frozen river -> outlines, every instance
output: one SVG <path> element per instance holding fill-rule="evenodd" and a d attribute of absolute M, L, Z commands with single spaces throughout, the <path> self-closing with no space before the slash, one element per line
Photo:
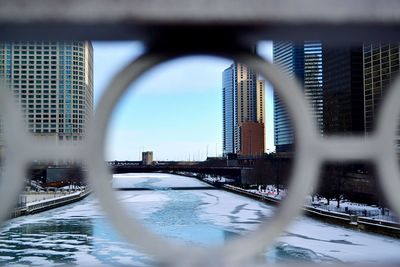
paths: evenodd
<path fill-rule="evenodd" d="M 0 265 L 39 265 L 72 264 L 125 266 L 123 265 L 146 266 L 151 265 L 152 261 L 147 256 L 137 252 L 116 233 L 107 220 L 94 196 L 90 196 L 83 201 L 53 210 L 30 216 L 14 219 L 4 224 L 0 229 Z M 206 189 L 202 190 L 166 190 L 144 191 L 116 191 L 117 196 L 130 212 L 140 218 L 150 229 L 169 238 L 188 244 L 220 244 L 237 235 L 245 235 L 247 231 L 255 229 L 261 220 L 267 219 L 274 214 L 274 207 L 224 191 Z M 362 233 L 304 217 L 297 219 L 287 231 L 282 233 L 274 248 L 265 252 L 265 260 L 269 262 L 280 262 L 292 260 L 298 260 L 310 262 L 334 262 L 338 261 L 355 262 L 400 262 L 400 240 L 373 234 Z M 165 188 L 169 186 L 208 186 L 195 179 L 164 174 L 128 174 L 114 176 L 113 187 L 134 187 Z"/>

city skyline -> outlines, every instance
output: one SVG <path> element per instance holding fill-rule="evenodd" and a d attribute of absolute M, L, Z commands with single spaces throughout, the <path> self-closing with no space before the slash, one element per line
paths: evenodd
<path fill-rule="evenodd" d="M 129 125 L 135 115 L 143 116 L 147 108 L 148 113 L 154 115 L 152 111 L 155 106 L 158 114 L 155 118 L 140 121 L 137 130 L 148 123 L 146 131 L 124 131 L 124 128 L 113 127 L 115 122 L 111 122 L 110 133 L 113 138 L 120 140 L 120 145 L 113 153 L 106 154 L 107 160 L 118 159 L 140 159 L 141 152 L 145 150 L 155 150 L 155 158 L 181 160 L 202 160 L 209 156 L 218 156 L 222 155 L 223 146 L 221 138 L 214 138 L 217 134 L 221 135 L 223 127 L 217 109 L 222 106 L 217 104 L 218 98 L 222 99 L 222 95 L 218 95 L 218 83 L 222 84 L 222 77 L 217 77 L 218 73 L 232 65 L 230 60 L 207 57 L 189 57 L 163 64 L 150 72 L 138 81 L 139 85 L 129 86 L 139 88 L 135 93 L 127 92 L 128 99 L 139 97 L 140 101 L 152 99 L 147 105 L 138 104 L 140 111 L 126 112 L 122 106 L 129 106 L 131 100 L 122 99 L 121 104 L 116 107 L 116 113 L 114 117 L 122 116 L 125 123 Z M 20 107 L 27 111 L 31 110 L 33 114 L 26 113 L 25 117 L 29 129 L 37 135 L 45 136 L 61 131 L 64 136 L 58 136 L 58 140 L 68 139 L 67 134 L 71 134 L 71 139 L 78 140 L 83 136 L 72 136 L 74 132 L 83 134 L 84 129 L 78 125 L 76 129 L 72 129 L 72 123 L 84 125 L 92 108 L 92 77 L 83 73 L 83 69 L 78 71 L 78 65 L 76 69 L 63 70 L 68 58 L 72 56 L 73 60 L 78 60 L 78 53 L 85 51 L 84 55 L 92 57 L 92 52 L 83 47 L 77 47 L 83 42 L 73 42 L 77 44 L 76 51 L 70 52 L 75 54 L 67 55 L 68 51 L 64 51 L 64 47 L 59 48 L 61 42 L 28 42 L 23 47 L 21 42 L 14 47 L 13 43 L 8 44 L 15 52 L 12 59 L 17 68 L 26 68 L 25 73 L 14 73 L 20 70 L 14 70 L 13 76 L 9 81 L 19 102 Z M 337 71 L 335 66 L 340 66 L 341 71 L 347 70 L 345 50 L 339 55 L 339 49 L 330 49 L 317 42 L 305 42 L 300 47 L 302 59 L 297 62 L 288 62 L 294 66 L 304 64 L 295 76 L 314 82 L 313 86 L 309 81 L 305 87 L 306 98 L 315 97 L 314 102 L 319 105 L 319 94 L 314 95 L 309 93 L 313 90 L 312 86 L 321 88 L 322 80 L 322 69 L 326 83 L 324 91 L 324 98 L 331 98 L 327 93 L 331 91 L 335 94 L 336 87 L 340 85 L 332 75 L 338 75 L 342 77 L 340 73 L 334 74 L 333 70 Z M 95 83 L 100 85 L 95 88 L 93 99 L 97 102 L 108 79 L 113 75 L 125 64 L 142 53 L 144 49 L 140 43 L 133 42 L 98 44 L 109 50 L 116 60 L 112 60 L 99 49 L 98 58 L 95 63 L 95 71 L 99 68 L 108 73 L 108 75 L 95 74 Z M 397 73 L 398 63 L 398 45 L 385 44 L 373 45 L 368 44 L 363 47 L 365 55 L 371 51 L 371 47 L 379 52 L 379 56 L 388 61 L 379 67 L 387 73 L 381 77 L 383 87 L 377 87 L 377 82 L 373 83 L 375 90 L 380 94 L 374 93 L 373 98 L 381 96 L 385 86 L 391 79 L 391 73 Z M 43 113 L 51 111 L 54 103 L 40 103 L 42 94 L 49 94 L 49 99 L 56 87 L 63 91 L 50 101 L 56 101 L 60 108 L 71 108 L 70 114 L 71 118 L 67 118 L 62 115 L 49 114 L 39 114 L 40 118 L 33 111 Z M 150 142 L 149 137 L 144 143 L 141 139 L 149 133 L 154 134 L 157 130 L 158 120 L 164 120 L 167 113 L 171 119 L 172 128 L 168 123 L 161 124 L 166 132 L 166 141 Z M 364 66 L 360 66 L 361 55 L 358 51 L 357 61 L 352 61 L 352 68 L 365 68 L 364 74 L 365 92 L 371 87 L 371 74 L 366 73 L 372 61 L 371 56 L 364 56 Z M 370 93 L 364 93 L 366 103 L 364 108 L 366 128 L 370 132 L 373 119 L 369 97 Z M 214 140 L 209 136 L 204 141 L 199 133 L 192 134 L 188 131 L 182 132 L 181 124 L 185 128 L 192 130 L 204 129 L 201 133 L 213 132 Z M 6 52 L 7 44 L 3 44 L 2 48 L 4 59 L 2 68 L 4 73 L 11 71 L 6 63 L 11 60 Z M 85 80 L 84 84 L 78 85 L 79 81 L 77 80 L 73 91 L 71 85 L 63 84 L 66 76 L 76 79 L 74 77 Z M 81 114 L 72 114 L 72 107 L 81 107 L 85 101 L 85 111 Z M 269 57 L 271 52 L 271 43 L 264 43 L 265 49 L 258 49 Z M 81 88 L 86 91 L 85 95 L 89 95 L 89 100 L 79 99 L 78 92 Z M 34 89 L 38 89 L 40 96 L 35 93 L 34 99 L 28 100 L 28 94 Z M 265 111 L 266 123 L 271 122 L 272 111 Z M 265 136 L 270 137 L 271 130 L 276 132 L 276 128 L 267 126 Z M 328 124 L 333 126 L 334 121 L 328 123 L 327 118 L 334 120 L 325 114 L 324 123 L 324 129 Z M 93 68 L 86 58 L 82 64 L 87 69 Z M 48 62 L 49 70 L 40 71 L 35 69 L 44 67 L 44 62 Z M 162 107 L 167 110 L 161 112 L 160 106 L 164 105 L 163 100 L 172 104 Z M 288 50 L 287 43 L 281 43 L 279 49 Z M 195 113 L 203 114 L 197 118 L 186 119 Z M 271 143 L 267 141 L 265 152 L 270 151 Z M 279 60 L 274 60 L 283 67 L 288 68 L 284 64 L 280 64 Z M 28 72 L 29 64 L 32 70 L 31 76 Z M 26 84 L 23 84 L 23 77 L 27 77 Z M 276 127 L 277 112 L 275 112 L 275 118 L 274 122 Z M 392 67 L 385 71 L 387 63 Z M 268 107 L 268 95 L 264 105 Z M 325 105 L 325 113 L 334 112 L 329 111 Z M 267 86 L 265 91 L 267 95 L 270 90 Z M 180 119 L 176 114 L 185 114 Z M 176 104 L 180 102 L 187 103 L 180 106 Z M 358 115 L 351 120 L 357 122 Z M 48 82 L 43 80 L 44 77 L 49 77 Z M 354 101 L 361 101 L 354 95 Z M 357 126 L 358 131 L 362 131 L 362 127 Z M 53 79 L 55 72 L 58 80 Z M 127 150 L 117 151 L 122 147 Z M 159 102 L 149 103 L 155 99 Z M 350 99 L 345 97 L 341 102 Z M 337 116 L 348 116 L 337 113 Z M 349 126 L 350 122 L 342 122 Z M 184 147 L 186 151 L 178 151 Z M 314 109 L 320 110 L 315 104 Z M 64 86 L 70 86 L 67 91 Z M 208 105 L 198 105 L 202 102 Z M 238 135 L 238 129 L 235 129 L 236 135 Z M 294 52 L 295 46 L 290 47 Z M 241 146 L 236 142 L 235 147 Z M 351 78 L 352 84 L 356 81 Z M 182 101 L 177 100 L 184 96 Z M 341 61 L 336 57 L 340 55 Z M 378 78 L 375 74 L 374 81 Z M 32 52 L 28 51 L 32 46 Z M 275 52 L 275 58 L 279 54 Z M 321 59 L 324 52 L 324 60 Z M 325 67 L 322 68 L 322 60 Z M 26 101 L 34 101 L 33 104 Z M 157 154 L 157 150 L 163 152 Z M 341 108 L 347 109 L 339 104 Z M 357 80 L 357 85 L 361 82 Z M 72 96 L 72 92 L 77 95 Z M 199 126 L 195 123 L 199 121 Z M 149 127 L 152 123 L 154 127 Z M 377 67 L 376 62 L 373 66 Z"/>
<path fill-rule="evenodd" d="M 222 79 L 221 72 L 233 63 L 229 60 L 212 57 L 191 56 L 160 65 L 146 74 L 133 85 L 129 87 L 128 91 L 116 108 L 110 125 L 107 143 L 106 160 L 140 160 L 142 151 L 153 151 L 155 160 L 204 160 L 208 156 L 222 155 L 222 95 L 221 91 Z M 115 73 L 131 60 L 143 53 L 144 49 L 140 43 L 136 42 L 102 43 L 94 42 L 95 55 L 95 103 L 97 103 L 107 83 Z M 266 151 L 273 152 L 272 99 L 272 91 L 268 85 L 266 88 Z M 264 42 L 259 45 L 259 52 L 262 56 L 272 58 L 271 42 Z M 96 63 L 108 61 L 107 65 Z M 267 120 L 270 113 L 271 118 Z"/>
<path fill-rule="evenodd" d="M 220 87 L 222 83 L 220 75 L 221 71 L 231 64 L 230 60 L 208 57 L 188 57 L 174 62 L 163 64 L 150 73 L 151 78 L 145 78 L 139 79 L 139 89 L 134 93 L 128 92 L 126 97 L 116 106 L 116 110 L 110 125 L 108 142 L 112 148 L 114 153 L 107 151 L 105 157 L 108 160 L 140 159 L 141 152 L 145 150 L 155 151 L 155 159 L 164 160 L 203 160 L 208 156 L 222 156 L 222 123 Z M 124 65 L 145 51 L 141 43 L 135 42 L 121 42 L 119 43 L 94 43 L 94 92 L 90 91 L 89 109 L 92 110 L 92 102 L 97 103 L 109 79 Z M 73 100 L 70 93 L 64 95 L 67 91 L 61 81 L 52 85 L 63 91 L 62 99 L 57 99 L 64 108 L 75 106 L 79 107 L 83 100 Z M 159 115 L 155 118 L 140 120 L 143 115 L 139 113 L 146 109 L 160 108 L 165 100 L 172 103 L 164 112 L 156 111 Z M 198 112 L 197 117 L 183 122 L 174 124 L 172 120 L 177 120 L 177 114 L 184 114 L 189 117 Z M 140 111 L 130 110 L 130 99 L 133 95 L 140 98 L 138 107 Z M 78 123 L 78 115 L 71 114 L 71 118 L 57 118 L 60 123 L 71 122 L 70 127 L 74 123 Z M 57 72 L 57 82 L 71 75 L 76 70 L 68 69 L 71 73 L 67 73 L 62 70 Z M 150 134 L 154 135 L 157 131 L 157 125 L 161 127 L 165 141 L 161 140 L 160 133 L 157 140 L 149 138 Z M 53 50 L 53 57 L 57 56 L 57 64 L 68 57 L 76 55 L 62 55 Z M 55 132 L 59 130 L 50 129 L 55 118 L 49 118 L 49 129 L 41 127 L 39 131 L 48 132 Z M 81 136 L 75 137 L 65 137 L 66 140 L 81 140 L 83 133 L 83 129 L 79 130 L 66 129 L 66 131 L 81 131 Z M 268 43 L 264 42 L 262 51 L 268 56 L 270 48 Z M 143 99 L 157 100 L 157 103 L 149 103 L 143 106 Z M 196 134 L 183 131 L 181 125 L 191 130 L 197 130 Z M 167 113 L 173 119 L 168 123 L 164 120 Z M 133 132 L 131 126 L 136 119 L 138 126 Z M 271 137 L 272 127 L 267 127 L 270 133 L 266 133 L 267 138 Z M 92 85 L 92 76 L 81 73 L 85 78 L 89 78 Z M 86 123 L 87 117 L 79 119 L 79 123 Z M 32 123 L 33 118 L 27 118 L 27 124 Z M 71 98 L 71 103 L 61 103 L 69 100 L 65 98 Z M 47 117 L 42 124 L 47 127 Z M 123 105 L 128 106 L 128 111 L 124 110 Z M 118 125 L 118 121 L 122 122 L 125 126 Z M 38 108 L 46 108 L 38 103 Z M 201 74 L 195 81 L 196 74 Z M 70 92 L 77 92 L 78 87 Z M 64 139 L 61 135 L 57 141 Z M 176 105 L 180 102 L 187 105 Z M 89 112 L 85 112 L 85 116 L 89 116 Z M 37 133 L 36 128 L 30 130 Z M 24 110 L 27 106 L 20 105 Z M 178 81 L 182 76 L 184 81 Z M 186 84 L 191 84 L 189 90 Z M 139 118 L 132 118 L 137 114 Z M 142 127 L 147 129 L 141 131 Z M 162 123 L 157 123 L 158 119 Z M 61 127 L 61 123 L 56 126 Z M 272 116 L 272 112 L 268 113 Z"/>

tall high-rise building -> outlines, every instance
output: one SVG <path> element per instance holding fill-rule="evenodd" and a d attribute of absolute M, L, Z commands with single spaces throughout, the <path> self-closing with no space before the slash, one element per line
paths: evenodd
<path fill-rule="evenodd" d="M 289 77 L 298 79 L 303 86 L 305 96 L 308 101 L 310 109 L 310 115 L 316 120 L 322 135 L 323 131 L 323 79 L 322 56 L 322 46 L 320 42 L 312 41 L 307 41 L 302 43 L 278 42 L 273 42 L 273 58 L 274 64 L 278 65 Z M 294 136 L 293 130 L 291 125 L 291 121 L 286 111 L 285 105 L 280 100 L 277 94 L 274 94 L 274 140 L 277 152 L 285 152 L 293 150 Z"/>
<path fill-rule="evenodd" d="M 336 48 L 323 44 L 323 73 L 324 95 L 324 134 L 364 134 L 364 107 L 363 72 L 363 49 L 361 44 L 358 46 L 338 47 Z"/>
<path fill-rule="evenodd" d="M 304 88 L 305 92 L 304 93 L 308 103 L 310 110 L 310 114 L 315 120 L 322 136 L 323 132 L 323 61 L 322 46 L 321 42 L 310 41 L 306 41 L 304 44 Z"/>
<path fill-rule="evenodd" d="M 296 78 L 300 81 L 304 81 L 304 49 L 302 45 L 286 42 L 273 42 L 273 62 L 277 65 L 291 78 Z M 287 113 L 284 103 L 281 102 L 275 91 L 274 93 L 274 141 L 277 152 L 288 151 L 292 151 L 293 141 L 293 132 L 290 118 Z"/>
<path fill-rule="evenodd" d="M 245 65 L 235 62 L 223 72 L 223 151 L 225 155 L 229 153 L 243 154 L 241 151 L 242 142 L 243 138 L 247 138 L 243 127 L 248 127 L 242 124 L 246 122 L 253 122 L 262 124 L 262 129 L 264 129 L 265 103 L 264 105 L 265 81 L 257 79 L 257 74 Z M 261 155 L 264 151 L 264 145 L 262 147 L 252 148 L 252 155 Z M 262 135 L 262 144 L 264 144 L 264 133 Z M 241 130 L 244 130 L 242 134 Z"/>
<path fill-rule="evenodd" d="M 380 103 L 386 91 L 389 87 L 391 82 L 399 73 L 399 65 L 400 61 L 399 52 L 400 44 L 378 43 L 364 43 L 363 48 L 364 83 L 364 99 L 365 103 L 364 107 L 365 121 L 365 130 L 367 135 L 369 133 L 374 129 L 375 119 L 376 118 Z"/>
<path fill-rule="evenodd" d="M 0 43 L 0 79 L 5 80 L 15 97 L 16 105 L 21 109 L 27 129 L 39 138 L 53 141 L 57 143 L 65 141 L 80 141 L 85 134 L 87 123 L 92 114 L 93 106 L 93 50 L 90 42 L 80 41 L 57 42 L 47 41 L 33 41 L 31 42 L 16 42 Z"/>

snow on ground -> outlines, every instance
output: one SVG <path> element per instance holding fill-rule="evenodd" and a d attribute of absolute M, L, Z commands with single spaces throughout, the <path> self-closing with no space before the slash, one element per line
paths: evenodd
<path fill-rule="evenodd" d="M 317 253 L 330 256 L 348 262 L 356 262 L 361 260 L 364 262 L 387 262 L 400 261 L 400 240 L 380 235 L 356 231 L 339 226 L 322 222 L 308 218 L 303 217 L 295 220 L 289 228 L 286 233 L 282 235 L 279 241 L 287 243 L 293 246 L 305 247 L 312 250 Z"/>
<path fill-rule="evenodd" d="M 309 249 L 318 255 L 322 255 L 348 262 L 356 262 L 361 260 L 366 262 L 385 261 L 385 262 L 400 261 L 400 240 L 380 235 L 356 231 L 336 225 L 326 223 L 305 217 L 301 217 L 296 219 L 285 233 L 282 233 L 278 241 L 291 246 Z M 253 230 L 257 228 L 255 222 L 259 222 L 272 216 L 275 208 L 254 200 L 237 195 L 229 192 L 216 190 L 205 192 L 192 192 L 199 195 L 207 205 L 204 205 L 201 214 L 202 217 L 226 228 L 235 228 L 238 230 Z"/>
<path fill-rule="evenodd" d="M 391 222 L 399 222 L 399 218 L 391 211 L 387 208 L 384 209 L 384 214 L 382 214 L 381 208 L 374 205 L 369 205 L 352 202 L 345 200 L 340 200 L 340 206 L 341 207 L 337 208 L 337 200 L 331 200 L 329 206 L 327 199 L 318 197 L 314 197 L 314 201 L 312 201 L 312 196 L 307 196 L 305 204 L 314 206 L 313 207 L 333 212 L 343 213 L 365 217 L 373 218 L 373 219 Z M 261 186 L 257 189 L 247 189 L 247 191 L 261 195 L 263 195 L 281 200 L 287 195 L 287 189 L 281 189 L 278 195 L 277 190 L 274 185 L 268 185 L 265 189 L 261 189 Z"/>
<path fill-rule="evenodd" d="M 314 203 L 310 196 L 308 199 L 308 204 L 318 208 L 330 211 L 333 211 L 355 215 L 372 218 L 379 220 L 383 220 L 393 222 L 398 222 L 399 220 L 395 213 L 387 208 L 383 210 L 384 214 L 382 214 L 382 209 L 374 205 L 369 205 L 351 202 L 350 201 L 342 200 L 340 202 L 340 206 L 341 207 L 337 208 L 337 200 L 331 201 L 328 206 L 327 201 L 325 198 L 314 199 Z"/>

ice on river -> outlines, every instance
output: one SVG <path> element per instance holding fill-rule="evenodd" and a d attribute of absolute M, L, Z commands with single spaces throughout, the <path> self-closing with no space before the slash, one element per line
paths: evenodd
<path fill-rule="evenodd" d="M 138 174 L 115 174 L 113 177 L 113 188 L 142 188 L 161 189 L 171 187 L 210 187 L 208 184 L 194 178 L 186 177 L 178 175 L 165 174 L 161 173 L 152 173 L 144 174 L 140 173 Z"/>
<path fill-rule="evenodd" d="M 325 257 L 330 257 L 341 261 L 352 262 L 359 262 L 357 261 L 370 262 L 382 261 L 389 262 L 400 262 L 400 239 L 392 238 L 380 235 L 356 231 L 344 227 L 326 223 L 313 219 L 305 217 L 301 217 L 296 219 L 284 233 L 283 232 L 277 241 L 280 247 L 284 247 L 288 245 L 293 248 L 303 248 L 311 251 L 317 255 L 321 255 Z M 240 231 L 255 230 L 261 221 L 272 216 L 276 208 L 261 203 L 229 192 L 216 190 L 205 192 L 194 192 L 192 193 L 201 196 L 202 201 L 208 203 L 202 207 L 201 217 L 223 227 Z"/>
<path fill-rule="evenodd" d="M 152 261 L 146 256 L 134 250 L 110 225 L 95 196 L 91 196 L 84 200 L 61 208 L 34 215 L 10 220 L 0 228 L 0 264 L 31 265 L 77 264 L 90 265 L 123 265 L 146 266 L 152 265 Z M 257 228 L 260 222 L 273 216 L 276 208 L 226 191 L 205 189 L 199 190 L 116 191 L 115 195 L 128 213 L 139 218 L 150 229 L 171 239 L 191 245 L 195 244 L 206 245 L 213 243 L 221 244 L 233 236 L 244 235 Z M 400 262 L 400 240 L 379 235 L 354 231 L 343 227 L 325 223 L 305 217 L 295 219 L 292 225 L 277 239 L 275 247 L 266 252 L 267 261 L 280 262 L 290 260 L 302 260 L 314 262 L 330 262 L 335 261 L 362 262 Z M 163 188 L 180 185 L 186 187 L 203 185 L 197 179 L 166 174 L 126 174 L 115 176 L 114 183 L 118 186 L 130 186 L 144 183 L 148 185 Z"/>

